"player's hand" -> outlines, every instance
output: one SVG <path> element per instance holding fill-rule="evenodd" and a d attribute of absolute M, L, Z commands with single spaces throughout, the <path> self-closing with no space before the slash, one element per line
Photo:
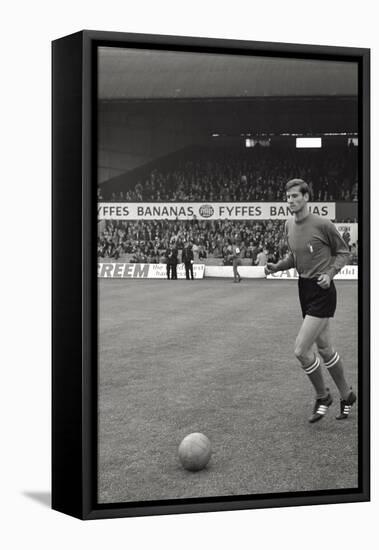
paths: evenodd
<path fill-rule="evenodd" d="M 264 268 L 265 274 L 265 275 L 269 275 L 270 274 L 275 273 L 276 269 L 276 265 L 274 263 L 268 262 Z"/>
<path fill-rule="evenodd" d="M 331 279 L 329 275 L 327 274 L 323 274 L 318 277 L 317 283 L 320 287 L 324 289 L 328 289 L 329 288 L 331 283 Z"/>

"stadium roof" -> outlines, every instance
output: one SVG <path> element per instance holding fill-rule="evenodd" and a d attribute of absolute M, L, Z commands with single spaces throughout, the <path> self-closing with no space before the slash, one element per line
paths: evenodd
<path fill-rule="evenodd" d="M 180 52 L 102 47 L 99 51 L 99 100 L 171 99 L 238 98 L 329 97 L 356 97 L 358 89 L 358 67 L 356 63 L 341 61 L 297 59 L 203 53 Z"/>

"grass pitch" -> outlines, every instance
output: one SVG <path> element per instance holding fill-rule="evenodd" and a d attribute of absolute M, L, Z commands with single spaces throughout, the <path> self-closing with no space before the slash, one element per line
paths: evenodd
<path fill-rule="evenodd" d="M 297 295 L 297 283 L 293 281 L 246 280 L 234 285 L 231 280 L 99 280 L 99 390 L 98 501 L 104 503 L 302 491 L 358 487 L 358 459 L 357 406 L 346 421 L 336 421 L 335 416 L 339 408 L 339 395 L 326 371 L 325 376 L 335 398 L 327 417 L 313 425 L 307 423 L 314 401 L 313 389 L 293 355 L 294 341 L 302 320 Z M 344 360 L 348 381 L 357 388 L 357 282 L 337 280 L 338 306 L 332 329 L 336 348 Z M 201 472 L 191 473 L 181 467 L 177 453 L 178 446 L 185 435 L 200 431 L 211 440 L 213 453 L 209 465 Z"/>

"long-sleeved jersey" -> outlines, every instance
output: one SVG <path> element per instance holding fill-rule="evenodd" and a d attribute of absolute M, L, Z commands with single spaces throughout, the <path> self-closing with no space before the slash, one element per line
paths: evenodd
<path fill-rule="evenodd" d="M 287 220 L 285 228 L 286 235 L 289 248 L 289 252 L 287 256 L 276 264 L 277 270 L 284 270 L 295 267 L 302 278 L 315 278 L 324 273 L 329 275 L 332 279 L 348 262 L 350 257 L 350 253 L 344 241 L 331 221 L 314 214 L 310 213 L 303 219 L 297 222 L 294 217 Z"/>

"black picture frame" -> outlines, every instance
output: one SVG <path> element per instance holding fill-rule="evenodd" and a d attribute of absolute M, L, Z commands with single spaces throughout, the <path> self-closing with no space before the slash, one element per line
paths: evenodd
<path fill-rule="evenodd" d="M 368 49 L 184 37 L 118 33 L 86 30 L 54 41 L 52 45 L 52 136 L 53 182 L 52 211 L 53 215 L 52 318 L 52 508 L 81 519 L 90 519 L 291 506 L 368 501 L 370 497 L 370 199 L 370 53 Z M 97 475 L 97 280 L 96 271 L 97 201 L 96 197 L 97 149 L 97 77 L 96 53 L 99 46 L 228 54 L 272 56 L 286 58 L 351 61 L 358 63 L 359 87 L 358 101 L 359 117 L 359 228 L 360 234 L 358 295 L 359 337 L 359 464 L 359 488 L 299 493 L 280 493 L 103 504 L 98 504 L 96 495 Z"/>

